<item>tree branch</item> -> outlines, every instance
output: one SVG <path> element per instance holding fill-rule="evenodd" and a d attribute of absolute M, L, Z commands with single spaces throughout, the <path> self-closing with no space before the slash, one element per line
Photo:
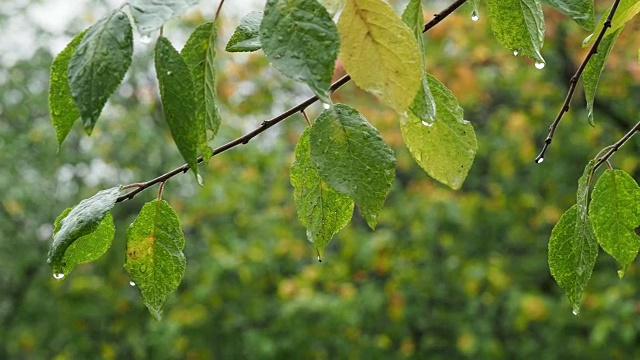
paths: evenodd
<path fill-rule="evenodd" d="M 605 154 L 605 155 L 597 159 L 597 161 L 594 165 L 594 171 L 601 165 L 605 162 L 607 162 L 611 156 L 623 146 L 629 139 L 635 135 L 635 133 L 640 131 L 640 122 L 639 122 L 630 130 L 619 140 L 615 143 L 606 148 L 610 148 Z"/>
<path fill-rule="evenodd" d="M 215 149 L 212 156 L 215 156 L 239 145 L 247 144 L 250 140 L 275 125 L 297 113 L 301 112 L 320 99 L 316 96 L 312 96 L 301 103 L 287 110 L 281 114 L 271 119 L 263 121 L 259 127 L 246 134 Z M 190 168 L 187 163 L 162 175 L 143 183 L 132 184 L 131 187 L 136 187 L 134 190 L 118 198 L 116 202 L 120 202 L 132 199 L 139 193 L 148 188 L 156 184 L 166 182 L 167 180 L 180 173 L 186 173 Z M 457 0 L 439 13 L 434 15 L 434 18 L 425 24 L 423 32 L 424 33 L 431 29 L 468 0 Z M 333 93 L 352 79 L 348 74 L 335 81 L 330 87 L 330 92 Z M 201 155 L 197 160 L 198 164 L 204 161 Z"/>
<path fill-rule="evenodd" d="M 581 77 L 584 70 L 591 57 L 597 53 L 598 47 L 606 32 L 611 26 L 611 22 L 621 0 L 615 0 L 609 13 L 598 36 L 591 47 L 577 71 L 570 79 L 568 92 L 563 104 L 558 114 L 552 123 L 551 123 L 547 137 L 544 142 L 542 149 L 535 159 L 535 163 L 542 163 L 545 154 L 553 139 L 554 134 L 564 114 L 568 112 L 570 108 L 570 103 L 573 97 L 578 81 Z"/>

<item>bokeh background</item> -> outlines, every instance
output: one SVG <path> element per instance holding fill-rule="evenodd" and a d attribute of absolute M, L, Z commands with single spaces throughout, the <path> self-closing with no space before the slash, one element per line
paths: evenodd
<path fill-rule="evenodd" d="M 296 216 L 288 174 L 297 138 L 307 124 L 297 115 L 245 145 L 216 157 L 202 169 L 206 185 L 200 189 L 190 175 L 177 176 L 166 185 L 164 196 L 178 211 L 186 237 L 187 270 L 178 292 L 169 299 L 162 321 L 152 320 L 123 268 L 126 230 L 143 204 L 157 195 L 154 189 L 113 208 L 117 231 L 111 250 L 97 262 L 77 267 L 67 279 L 56 281 L 45 261 L 55 217 L 64 209 L 106 187 L 147 180 L 183 163 L 161 115 L 151 57 L 153 44 L 135 43 L 136 52 L 132 67 L 89 138 L 76 126 L 59 152 L 47 108 L 48 69 L 53 57 L 74 35 L 120 4 L 116 1 L 0 1 L 0 233 L 0 359 L 344 359 L 461 358 L 628 359 L 640 356 L 639 266 L 632 264 L 623 280 L 617 279 L 615 261 L 601 251 L 579 316 L 574 316 L 565 297 L 548 272 L 546 249 L 550 231 L 564 210 L 574 203 L 577 180 L 586 162 L 605 146 L 615 141 L 638 120 L 638 23 L 630 23 L 612 53 L 596 99 L 596 127 L 589 127 L 580 89 L 542 165 L 532 162 L 566 93 L 568 81 L 586 51 L 580 45 L 587 32 L 547 7 L 547 37 L 543 52 L 548 65 L 541 71 L 530 61 L 501 48 L 493 38 L 482 6 L 478 23 L 470 20 L 471 7 L 465 6 L 427 34 L 428 70 L 454 91 L 477 132 L 479 152 L 463 189 L 455 192 L 433 181 L 415 164 L 403 144 L 396 115 L 350 83 L 334 95 L 334 100 L 356 106 L 381 132 L 398 157 L 397 177 L 375 231 L 369 230 L 358 213 L 330 244 L 321 265 Z M 240 17 L 264 1 L 229 1 L 223 11 L 220 30 L 218 87 L 223 123 L 216 145 L 226 142 L 311 95 L 308 90 L 278 75 L 261 54 L 225 54 L 224 47 Z M 165 33 L 180 49 L 192 28 L 210 18 L 217 4 L 208 3 L 167 25 Z M 634 139 L 614 156 L 611 163 L 638 178 L 637 156 L 640 142 Z M 426 1 L 426 19 L 449 3 L 444 1 Z M 312 119 L 321 109 L 317 105 L 308 111 Z M 400 12 L 405 2 L 391 2 Z"/>

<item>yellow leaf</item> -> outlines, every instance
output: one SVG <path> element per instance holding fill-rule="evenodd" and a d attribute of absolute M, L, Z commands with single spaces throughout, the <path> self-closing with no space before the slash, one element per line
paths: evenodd
<path fill-rule="evenodd" d="M 338 23 L 338 28 L 341 38 L 341 57 L 345 68 L 357 85 L 367 91 L 377 96 L 381 101 L 400 113 L 404 112 L 412 102 L 420 84 L 422 66 L 420 52 L 417 42 L 411 31 L 402 21 L 389 5 L 380 0 L 348 0 Z"/>

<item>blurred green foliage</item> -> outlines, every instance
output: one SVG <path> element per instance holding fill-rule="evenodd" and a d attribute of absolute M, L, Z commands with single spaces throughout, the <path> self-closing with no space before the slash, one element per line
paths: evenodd
<path fill-rule="evenodd" d="M 585 51 L 579 46 L 587 33 L 560 15 L 547 10 L 547 39 L 543 51 L 548 66 L 537 71 L 532 62 L 500 48 L 491 36 L 485 16 L 472 23 L 466 8 L 431 31 L 426 43 L 429 70 L 456 94 L 478 134 L 479 154 L 461 191 L 454 192 L 427 177 L 405 149 L 394 113 L 350 84 L 336 94 L 334 101 L 353 105 L 374 124 L 397 152 L 398 175 L 375 231 L 370 231 L 358 213 L 330 244 L 320 265 L 297 217 L 288 176 L 296 140 L 306 124 L 299 115 L 245 145 L 214 158 L 202 170 L 206 186 L 199 188 L 188 174 L 170 180 L 163 196 L 178 211 L 186 236 L 187 271 L 177 293 L 167 303 L 163 321 L 152 320 L 123 270 L 125 232 L 144 202 L 155 197 L 153 190 L 115 207 L 116 238 L 109 253 L 95 263 L 79 266 L 63 281 L 55 281 L 45 261 L 54 219 L 62 210 L 106 187 L 149 179 L 182 163 L 161 116 L 150 67 L 150 46 L 140 45 L 132 68 L 89 139 L 77 125 L 57 155 L 55 133 L 47 117 L 47 77 L 52 55 L 41 48 L 31 58 L 0 69 L 0 292 L 0 358 L 21 359 L 223 359 L 346 358 L 350 359 L 451 358 L 632 358 L 640 356 L 639 268 L 633 263 L 622 280 L 617 279 L 615 261 L 601 251 L 580 316 L 573 316 L 567 300 L 548 272 L 546 247 L 550 231 L 562 212 L 575 202 L 575 189 L 584 164 L 602 148 L 618 139 L 637 119 L 638 70 L 632 32 L 622 34 L 600 83 L 595 106 L 596 128 L 588 127 L 583 101 L 577 96 L 571 111 L 564 119 L 543 165 L 532 161 L 565 95 L 568 80 Z M 288 80 L 280 78 L 258 53 L 251 55 L 220 54 L 219 90 L 223 119 L 218 143 L 231 139 L 310 94 Z M 638 177 L 635 139 L 613 157 L 613 165 Z M 223 37 L 230 37 L 233 24 L 227 19 Z"/>

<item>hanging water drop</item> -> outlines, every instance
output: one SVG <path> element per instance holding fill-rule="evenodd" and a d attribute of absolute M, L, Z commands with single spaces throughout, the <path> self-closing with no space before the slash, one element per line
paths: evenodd
<path fill-rule="evenodd" d="M 479 15 L 477 11 L 478 10 L 473 10 L 471 14 L 471 18 L 474 22 L 479 20 Z"/>
<path fill-rule="evenodd" d="M 151 37 L 147 34 L 140 36 L 140 42 L 144 44 L 149 44 L 151 41 Z"/>
<path fill-rule="evenodd" d="M 166 75 L 167 74 L 168 75 L 172 75 L 172 72 L 171 71 L 167 71 Z"/>
<path fill-rule="evenodd" d="M 574 306 L 572 311 L 573 315 L 578 316 L 580 312 L 579 308 L 576 306 Z"/>
<path fill-rule="evenodd" d="M 321 258 L 318 254 L 317 260 L 318 258 L 318 262 L 320 262 L 321 264 L 322 260 Z"/>
<path fill-rule="evenodd" d="M 539 158 L 535 160 L 537 161 L 534 161 L 538 164 L 541 164 L 544 160 L 544 158 L 542 157 Z"/>
<path fill-rule="evenodd" d="M 514 50 L 513 52 L 514 56 L 518 56 L 519 55 L 519 51 L 518 50 Z"/>
<path fill-rule="evenodd" d="M 137 285 L 136 284 L 134 281 L 129 281 L 129 285 L 133 287 Z"/>
<path fill-rule="evenodd" d="M 200 186 L 204 186 L 204 184 L 202 176 L 199 174 L 197 174 L 196 177 L 197 182 Z"/>
<path fill-rule="evenodd" d="M 429 127 L 431 127 L 433 124 L 433 122 L 430 122 L 423 120 L 421 121 L 422 125 Z"/>
<path fill-rule="evenodd" d="M 327 103 L 322 103 L 322 107 L 326 110 L 330 109 L 331 105 Z"/>
<path fill-rule="evenodd" d="M 54 273 L 53 276 L 56 280 L 60 280 L 64 278 L 65 274 L 63 273 Z"/>
<path fill-rule="evenodd" d="M 618 276 L 621 280 L 624 277 L 625 271 L 626 270 L 621 269 L 617 271 Z"/>
<path fill-rule="evenodd" d="M 538 69 L 543 69 L 545 67 L 545 63 L 544 62 L 540 62 L 536 61 L 535 63 L 535 67 Z"/>

